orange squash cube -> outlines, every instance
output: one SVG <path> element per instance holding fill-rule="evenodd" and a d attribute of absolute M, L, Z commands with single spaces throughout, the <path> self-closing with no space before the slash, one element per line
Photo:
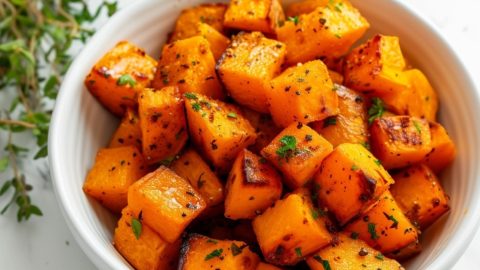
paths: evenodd
<path fill-rule="evenodd" d="M 173 243 L 177 240 L 184 230 L 206 207 L 206 203 L 198 192 L 185 180 L 166 167 L 160 166 L 157 170 L 145 176 L 130 187 L 128 193 L 128 205 L 136 217 L 141 216 L 143 221 L 169 243 Z"/>
<path fill-rule="evenodd" d="M 142 270 L 160 269 L 165 270 L 176 270 L 179 255 L 180 245 L 180 240 L 177 241 L 171 244 L 162 239 L 158 234 L 147 225 L 140 220 L 127 208 L 122 211 L 122 215 L 115 230 L 114 235 L 113 243 L 115 247 L 122 255 L 135 269 Z M 132 222 L 135 218 L 141 224 L 141 232 L 137 238 L 133 230 Z"/>
<path fill-rule="evenodd" d="M 101 149 L 97 154 L 94 165 L 89 172 L 83 186 L 84 192 L 98 201 L 104 206 L 115 213 L 119 213 L 127 204 L 127 193 L 129 188 L 133 183 L 141 178 L 147 173 L 142 155 L 135 146 L 126 146 L 117 148 L 105 149 Z"/>
<path fill-rule="evenodd" d="M 454 160 L 456 153 L 456 149 L 455 145 L 442 125 L 437 123 L 430 123 L 429 126 L 430 126 L 431 138 L 432 149 L 425 157 L 422 161 L 424 163 L 436 173 L 440 172 Z"/>
<path fill-rule="evenodd" d="M 192 186 L 203 198 L 209 207 L 218 205 L 222 203 L 224 199 L 224 190 L 223 185 L 219 178 L 214 173 L 207 164 L 197 152 L 191 149 L 189 149 L 182 153 L 179 158 L 175 160 L 171 166 L 172 170 L 181 177 L 187 180 Z"/>
<path fill-rule="evenodd" d="M 345 85 L 356 90 L 381 95 L 389 94 L 397 92 L 398 93 L 409 90 L 410 84 L 409 79 L 402 70 L 405 68 L 405 61 L 400 46 L 398 37 L 392 36 L 376 35 L 365 43 L 351 51 L 345 59 L 344 75 Z"/>
<path fill-rule="evenodd" d="M 277 26 L 277 22 L 281 21 L 285 18 L 281 4 L 279 0 L 235 0 L 230 2 L 230 4 L 225 14 L 224 25 L 227 27 L 243 30 L 256 31 L 273 34 Z"/>
<path fill-rule="evenodd" d="M 166 87 L 160 90 L 145 89 L 140 92 L 139 101 L 139 114 L 142 136 L 143 154 L 147 162 L 150 164 L 165 160 L 171 160 L 184 146 L 188 138 L 186 123 L 186 119 L 184 111 L 184 102 L 179 93 L 178 88 L 174 87 Z"/>
<path fill-rule="evenodd" d="M 221 269 L 255 270 L 260 260 L 257 254 L 253 253 L 245 243 L 240 241 L 221 240 L 213 239 L 197 234 L 191 234 L 186 239 L 182 245 L 181 253 L 180 257 L 179 270 Z"/>
<path fill-rule="evenodd" d="M 334 147 L 343 143 L 354 143 L 363 144 L 369 140 L 369 133 L 367 121 L 368 120 L 366 102 L 364 96 L 355 91 L 349 89 L 343 86 L 335 85 L 338 98 L 338 102 L 339 114 L 325 119 L 322 121 L 312 123 L 312 128 L 330 142 Z"/>
<path fill-rule="evenodd" d="M 334 86 L 329 76 L 327 67 L 319 60 L 316 60 L 300 65 L 288 68 L 281 74 L 270 82 L 271 86 L 271 90 L 267 92 L 270 112 L 274 121 L 278 126 L 285 127 L 295 122 L 308 123 L 321 120 L 338 113 L 338 99 L 334 90 Z"/>
<path fill-rule="evenodd" d="M 300 123 L 290 125 L 285 129 L 266 147 L 262 151 L 262 155 L 273 164 L 283 173 L 287 185 L 292 189 L 304 186 L 313 176 L 320 167 L 322 160 L 332 152 L 333 148 L 331 144 L 319 134 L 309 127 Z"/>
<path fill-rule="evenodd" d="M 93 67 L 91 71 L 85 79 L 85 85 L 92 95 L 97 98 L 102 105 L 117 116 L 123 116 L 127 108 L 136 106 L 137 102 L 137 94 L 139 90 L 149 86 L 154 76 L 155 70 L 157 63 L 154 59 L 146 55 L 145 51 L 126 41 L 121 41 L 101 58 Z"/>
<path fill-rule="evenodd" d="M 209 25 L 217 31 L 223 34 L 224 30 L 223 21 L 225 12 L 227 8 L 227 5 L 222 3 L 218 3 L 214 4 L 202 4 L 191 8 L 183 9 L 176 21 L 175 25 L 174 30 L 169 39 L 169 43 L 179 40 L 186 39 L 197 35 L 197 25 L 200 23 L 204 23 Z"/>
<path fill-rule="evenodd" d="M 335 216 L 341 225 L 345 224 L 362 213 L 367 210 L 376 203 L 380 195 L 386 191 L 393 182 L 392 178 L 379 162 L 366 148 L 359 144 L 349 144 L 348 143 L 338 145 L 329 156 L 324 159 L 319 172 L 315 175 L 314 182 L 319 187 L 319 201 L 320 205 L 325 205 Z"/>
<path fill-rule="evenodd" d="M 203 37 L 209 42 L 210 48 L 214 57 L 215 61 L 219 60 L 222 55 L 227 48 L 230 42 L 230 40 L 221 33 L 219 32 L 213 27 L 205 23 L 201 23 L 197 26 L 198 30 L 197 36 L 198 35 L 199 35 Z"/>
<path fill-rule="evenodd" d="M 132 109 L 128 108 L 123 118 L 122 119 L 120 124 L 112 136 L 109 143 L 108 148 L 120 147 L 125 146 L 131 146 L 129 145 L 135 146 L 139 149 L 143 148 L 142 147 L 142 138 L 140 126 L 139 119 L 137 112 Z"/>
<path fill-rule="evenodd" d="M 296 17 L 290 17 L 282 26 L 277 29 L 277 34 L 278 40 L 286 44 L 287 48 L 287 64 L 295 64 L 301 62 L 305 62 L 326 57 L 337 58 L 346 54 L 354 43 L 362 37 L 365 32 L 369 27 L 367 20 L 347 1 L 329 1 L 329 4 L 317 8 L 310 13 L 301 15 Z"/>
<path fill-rule="evenodd" d="M 395 182 L 390 189 L 393 196 L 398 204 L 412 223 L 418 225 L 419 228 L 423 230 L 425 229 L 449 210 L 449 198 L 445 193 L 439 181 L 432 171 L 426 165 L 415 165 L 407 168 L 393 175 Z"/>
<path fill-rule="evenodd" d="M 181 93 L 193 92 L 198 93 L 217 99 L 223 99 L 224 95 L 223 91 L 215 71 L 215 60 L 211 50 L 209 42 L 201 36 L 197 36 L 186 39 L 179 40 L 164 46 L 152 84 L 153 88 L 160 89 L 166 86 L 178 86 Z"/>
<path fill-rule="evenodd" d="M 307 263 L 311 270 L 323 270 L 327 269 L 338 270 L 354 270 L 366 268 L 371 269 L 405 270 L 400 264 L 395 260 L 384 257 L 382 253 L 370 247 L 363 241 L 359 239 L 354 239 L 350 236 L 344 233 L 339 233 L 337 240 L 329 246 L 322 249 L 307 259 Z M 325 267 L 327 265 L 330 267 Z"/>
<path fill-rule="evenodd" d="M 329 244 L 332 240 L 332 236 L 328 230 L 326 225 L 328 221 L 325 217 L 318 214 L 310 199 L 310 194 L 303 192 L 293 193 L 281 200 L 277 201 L 273 207 L 268 209 L 262 214 L 253 220 L 253 228 L 257 237 L 258 243 L 267 262 L 277 265 L 294 265 L 317 250 Z"/>
<path fill-rule="evenodd" d="M 367 244 L 385 254 L 391 252 L 401 249 L 418 240 L 418 232 L 417 230 L 403 213 L 388 190 L 380 198 L 379 202 L 368 211 L 360 216 L 359 218 L 348 225 L 345 230 L 354 234 L 367 243 Z"/>
<path fill-rule="evenodd" d="M 237 107 L 220 101 L 213 100 L 199 94 L 189 93 L 185 95 L 186 99 L 186 108 L 190 134 L 195 144 L 220 173 L 228 173 L 238 153 L 243 149 L 254 143 L 256 138 L 255 130 Z"/>
<path fill-rule="evenodd" d="M 287 6 L 287 8 L 285 12 L 287 16 L 292 17 L 298 16 L 304 14 L 310 13 L 314 11 L 319 7 L 324 7 L 328 5 L 329 4 L 329 0 L 305 0 L 301 1 L 295 2 Z"/>
<path fill-rule="evenodd" d="M 280 72 L 286 51 L 285 50 L 285 45 L 275 40 L 265 38 L 263 34 L 259 32 L 248 33 L 242 32 L 233 37 L 232 41 L 220 60 L 217 67 L 218 73 L 229 93 L 237 102 L 251 109 L 268 114 L 267 92 L 270 91 L 269 81 Z"/>
<path fill-rule="evenodd" d="M 371 143 L 372 151 L 386 169 L 400 168 L 421 162 L 424 157 L 432 150 L 431 135 L 428 123 L 424 120 L 419 118 L 406 116 L 385 116 L 380 118 L 375 119 L 371 126 Z"/>
<path fill-rule="evenodd" d="M 281 197 L 282 191 L 282 184 L 281 177 L 273 167 L 264 160 L 249 151 L 245 149 L 239 153 L 228 178 L 226 186 L 225 213 L 225 217 L 232 219 L 251 219 L 260 214 L 266 209 L 271 206 Z"/>

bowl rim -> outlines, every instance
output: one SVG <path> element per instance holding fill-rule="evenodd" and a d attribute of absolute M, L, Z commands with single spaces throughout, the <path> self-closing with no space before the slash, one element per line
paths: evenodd
<path fill-rule="evenodd" d="M 96 243 L 100 242 L 82 226 L 82 221 L 75 216 L 75 206 L 70 202 L 67 190 L 59 167 L 62 162 L 61 148 L 57 143 L 57 137 L 61 136 L 60 116 L 61 108 L 67 105 L 62 102 L 71 91 L 67 91 L 68 85 L 68 78 L 77 74 L 83 58 L 88 54 L 89 49 L 93 48 L 99 43 L 100 37 L 108 33 L 110 29 L 123 22 L 124 18 L 143 10 L 145 5 L 152 4 L 155 0 L 140 0 L 123 7 L 104 24 L 85 45 L 72 63 L 63 80 L 56 102 L 51 121 L 48 144 L 49 155 L 48 159 L 56 200 L 67 224 L 75 239 L 83 251 L 96 266 L 102 269 L 128 269 L 118 260 L 101 255 L 105 251 Z M 480 199 L 473 196 L 467 212 L 457 226 L 464 229 L 460 232 L 455 232 L 447 248 L 443 249 L 428 267 L 430 269 L 451 269 L 469 246 L 480 224 Z M 475 99 L 476 104 L 480 103 L 479 87 L 477 87 L 470 72 L 449 41 L 434 23 L 409 3 L 399 0 L 392 0 L 391 4 L 396 8 L 401 9 L 416 19 L 431 32 L 438 43 L 446 49 L 452 61 L 450 64 L 459 71 L 469 88 L 474 90 L 470 94 Z M 475 190 L 472 194 L 480 195 L 480 184 L 477 184 Z M 448 250 L 448 256 L 440 256 Z"/>

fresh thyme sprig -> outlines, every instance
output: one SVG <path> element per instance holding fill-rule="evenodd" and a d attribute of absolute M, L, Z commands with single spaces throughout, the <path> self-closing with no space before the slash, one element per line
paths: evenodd
<path fill-rule="evenodd" d="M 22 159 L 28 158 L 29 149 L 19 146 L 15 139 L 22 133 L 27 133 L 35 139 L 38 148 L 35 152 L 34 159 L 39 159 L 48 155 L 47 144 L 51 112 L 63 76 L 73 60 L 71 48 L 75 42 L 84 42 L 95 32 L 87 27 L 96 20 L 104 9 L 110 17 L 117 10 L 117 3 L 103 2 L 94 12 L 90 12 L 85 0 L 0 0 L 0 96 L 3 101 L 13 96 L 10 106 L 0 109 L 0 138 L 7 137 L 6 142 L 0 149 L 5 154 L 0 154 L 0 173 L 6 174 L 9 168 L 14 177 L 9 180 L 0 179 L 0 196 L 11 196 L 6 205 L 1 208 L 0 213 L 4 214 L 13 204 L 17 205 L 17 221 L 27 220 L 33 215 L 42 216 L 42 211 L 30 199 L 29 192 L 33 187 L 26 182 L 25 176 L 20 165 Z"/>

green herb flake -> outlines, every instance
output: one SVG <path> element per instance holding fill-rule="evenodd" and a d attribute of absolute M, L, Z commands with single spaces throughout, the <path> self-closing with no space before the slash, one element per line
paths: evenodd
<path fill-rule="evenodd" d="M 289 17 L 288 16 L 287 21 L 291 21 L 292 22 L 296 25 L 298 25 L 299 21 L 299 17 L 297 16 L 293 16 L 295 17 Z"/>
<path fill-rule="evenodd" d="M 231 246 L 232 255 L 235 256 L 236 256 L 242 253 L 243 248 L 238 246 L 234 243 L 232 243 Z"/>
<path fill-rule="evenodd" d="M 324 270 L 331 270 L 331 267 L 328 260 L 324 260 L 318 255 L 314 255 L 313 258 L 318 262 L 321 264 L 322 264 Z"/>
<path fill-rule="evenodd" d="M 326 215 L 324 211 L 320 209 L 316 208 L 314 208 L 312 209 L 311 210 L 312 217 L 315 221 L 316 220 L 321 217 L 324 217 Z"/>
<path fill-rule="evenodd" d="M 359 235 L 359 233 L 357 232 L 353 232 L 350 234 L 350 238 L 354 239 L 354 240 L 358 239 Z"/>
<path fill-rule="evenodd" d="M 384 215 L 387 219 L 392 221 L 394 223 L 389 227 L 392 228 L 398 228 L 398 220 L 392 215 L 387 214 L 389 213 L 383 212 Z"/>
<path fill-rule="evenodd" d="M 297 256 L 298 257 L 302 257 L 303 255 L 302 256 L 302 251 L 301 247 L 297 247 L 295 248 L 295 252 Z"/>
<path fill-rule="evenodd" d="M 168 157 L 160 161 L 160 164 L 168 167 L 169 166 L 170 166 L 175 159 L 175 157 L 173 156 L 169 157 Z"/>
<path fill-rule="evenodd" d="M 201 107 L 202 106 L 198 103 L 194 103 L 193 105 L 192 103 L 192 109 L 197 112 L 200 111 Z"/>
<path fill-rule="evenodd" d="M 374 162 L 379 166 L 382 164 L 380 160 L 378 159 L 377 158 Z"/>
<path fill-rule="evenodd" d="M 137 240 L 140 238 L 142 231 L 142 224 L 140 220 L 136 218 L 132 218 L 131 223 L 132 230 Z"/>
<path fill-rule="evenodd" d="M 281 158 L 286 158 L 288 157 L 295 151 L 297 143 L 295 137 L 290 135 L 285 135 L 280 139 L 281 147 L 276 150 L 276 154 Z"/>
<path fill-rule="evenodd" d="M 227 116 L 228 118 L 232 118 L 236 119 L 237 118 L 237 114 L 232 112 L 228 113 Z"/>
<path fill-rule="evenodd" d="M 185 92 L 184 97 L 188 99 L 197 100 L 198 98 L 194 93 L 188 92 L 190 93 L 186 93 Z"/>
<path fill-rule="evenodd" d="M 370 108 L 368 110 L 368 116 L 369 116 L 368 120 L 369 124 L 372 124 L 375 119 L 382 117 L 385 111 L 385 109 L 383 101 L 379 98 L 376 97 L 372 99 L 372 104 Z"/>
<path fill-rule="evenodd" d="M 216 257 L 220 257 L 222 255 L 223 251 L 223 249 L 219 248 L 221 249 L 216 249 L 212 251 L 212 252 L 205 256 L 204 260 L 207 261 L 212 259 Z"/>
<path fill-rule="evenodd" d="M 359 167 L 355 165 L 352 165 L 351 168 L 352 171 L 355 171 L 359 169 Z"/>
<path fill-rule="evenodd" d="M 337 120 L 336 117 L 329 117 L 325 119 L 323 123 L 323 127 L 332 126 L 337 124 Z"/>
<path fill-rule="evenodd" d="M 125 74 L 121 76 L 117 79 L 117 85 L 122 86 L 129 84 L 132 88 L 133 87 L 136 85 L 136 81 L 128 74 Z"/>
<path fill-rule="evenodd" d="M 423 133 L 422 132 L 421 127 L 419 123 L 417 121 L 413 120 L 413 124 L 419 134 Z"/>
<path fill-rule="evenodd" d="M 376 232 L 376 224 L 372 223 L 368 223 L 368 231 L 370 235 L 370 238 L 373 240 L 377 240 L 379 237 Z"/>
<path fill-rule="evenodd" d="M 370 150 L 370 145 L 368 141 L 364 141 L 366 142 L 362 142 L 361 145 L 368 150 Z"/>
<path fill-rule="evenodd" d="M 337 32 L 334 36 L 338 39 L 341 39 L 343 37 L 339 34 Z"/>
<path fill-rule="evenodd" d="M 376 255 L 375 258 L 382 261 L 384 260 L 384 255 L 380 253 Z"/>
<path fill-rule="evenodd" d="M 217 240 L 209 238 L 206 242 L 209 243 L 217 244 L 219 242 Z"/>

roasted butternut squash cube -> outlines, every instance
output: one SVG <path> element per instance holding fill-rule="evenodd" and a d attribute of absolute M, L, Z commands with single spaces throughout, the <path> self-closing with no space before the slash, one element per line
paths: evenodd
<path fill-rule="evenodd" d="M 101 58 L 94 66 L 85 79 L 85 85 L 92 95 L 106 108 L 117 116 L 123 116 L 127 108 L 136 106 L 137 102 L 137 95 L 138 91 L 150 85 L 154 75 L 157 62 L 145 53 L 145 51 L 126 41 L 121 41 Z"/>
<path fill-rule="evenodd" d="M 218 205 L 222 203 L 224 199 L 224 191 L 223 184 L 210 168 L 208 165 L 197 152 L 191 149 L 189 149 L 182 153 L 179 158 L 175 160 L 171 166 L 172 170 L 181 177 L 187 180 L 192 186 L 203 198 L 209 207 Z"/>
<path fill-rule="evenodd" d="M 131 146 L 129 145 L 135 146 L 139 149 L 143 148 L 142 147 L 142 138 L 139 119 L 137 112 L 132 109 L 128 108 L 125 114 L 122 119 L 120 124 L 112 136 L 109 143 L 108 147 L 110 148 L 126 146 Z"/>
<path fill-rule="evenodd" d="M 128 206 L 138 218 L 141 214 L 143 222 L 154 230 L 165 240 L 170 243 L 174 243 L 179 237 L 183 231 L 206 207 L 206 203 L 198 192 L 185 180 L 166 167 L 160 166 L 157 170 L 145 176 L 130 187 L 128 193 Z"/>
<path fill-rule="evenodd" d="M 243 149 L 254 143 L 256 138 L 255 130 L 237 107 L 233 105 L 211 99 L 199 94 L 188 93 L 186 95 L 186 108 L 189 128 L 193 141 L 205 156 L 215 167 L 221 174 L 228 173 L 238 153 Z"/>
<path fill-rule="evenodd" d="M 295 64 L 301 62 L 305 62 L 326 57 L 337 58 L 346 54 L 354 43 L 362 37 L 365 32 L 369 27 L 367 20 L 347 1 L 329 1 L 328 5 L 319 7 L 307 14 L 300 15 L 297 17 L 291 17 L 280 27 L 276 30 L 278 40 L 286 44 L 287 48 L 287 64 Z"/>
<path fill-rule="evenodd" d="M 320 205 L 325 205 L 334 215 L 342 226 L 370 208 L 376 203 L 380 195 L 386 191 L 393 182 L 392 178 L 379 162 L 366 148 L 359 144 L 353 144 L 345 143 L 337 146 L 330 155 L 326 157 L 323 161 L 319 171 L 315 176 L 314 182 L 319 189 L 318 196 Z"/>
<path fill-rule="evenodd" d="M 422 161 L 424 163 L 436 173 L 440 172 L 454 160 L 456 153 L 456 148 L 454 143 L 443 126 L 437 123 L 429 123 L 431 135 L 432 149 L 425 157 Z"/>
<path fill-rule="evenodd" d="M 413 70 L 403 71 L 404 75 L 408 78 L 410 87 L 404 90 L 385 94 L 379 96 L 383 101 L 389 110 L 399 115 L 409 115 L 425 119 L 429 121 L 436 121 L 436 115 L 438 107 L 438 101 L 436 93 L 425 76 L 420 70 L 412 69 Z"/>
<path fill-rule="evenodd" d="M 152 84 L 155 89 L 160 89 L 166 86 L 178 86 L 181 93 L 193 92 L 202 94 L 217 99 L 223 99 L 224 95 L 223 91 L 215 71 L 215 60 L 208 41 L 201 36 L 196 36 L 190 38 L 177 41 L 164 46 Z"/>
<path fill-rule="evenodd" d="M 142 270 L 160 269 L 167 270 L 176 270 L 179 255 L 180 245 L 180 239 L 173 243 L 169 243 L 164 240 L 152 229 L 140 219 L 127 207 L 122 211 L 122 215 L 115 230 L 113 242 L 115 247 L 122 255 L 135 269 Z M 137 238 L 133 228 L 132 222 L 139 222 L 141 225 L 141 230 Z"/>
<path fill-rule="evenodd" d="M 387 116 L 375 119 L 371 126 L 371 142 L 372 152 L 378 157 L 385 168 L 389 169 L 405 167 L 417 163 L 421 162 L 424 157 L 432 150 L 431 135 L 428 123 L 424 120 L 419 118 L 406 116 Z"/>
<path fill-rule="evenodd" d="M 445 193 L 439 181 L 433 172 L 426 165 L 417 165 L 406 168 L 399 172 L 393 175 L 395 183 L 391 188 L 391 192 L 396 201 L 409 219 L 422 230 L 426 228 L 439 218 L 449 210 L 449 198 Z"/>
<path fill-rule="evenodd" d="M 266 209 L 271 206 L 281 197 L 282 191 L 282 184 L 281 177 L 273 167 L 260 157 L 245 149 L 240 152 L 235 161 L 232 169 L 229 175 L 226 186 L 225 213 L 225 217 L 232 219 L 251 219 L 260 214 Z"/>
<path fill-rule="evenodd" d="M 328 221 L 326 217 L 319 215 L 317 210 L 314 208 L 309 195 L 301 194 L 304 192 L 299 192 L 290 194 L 283 199 L 276 202 L 274 206 L 268 209 L 262 214 L 253 220 L 253 228 L 257 237 L 258 243 L 267 262 L 277 265 L 294 265 L 317 250 L 329 244 L 332 240 L 332 236 L 328 230 L 326 225 Z"/>
<path fill-rule="evenodd" d="M 323 7 L 327 6 L 328 3 L 329 5 L 329 0 L 304 0 L 302 1 L 294 2 L 287 6 L 287 8 L 285 12 L 287 16 L 292 17 L 298 16 L 304 14 L 310 13 L 314 11 L 319 7 Z"/>
<path fill-rule="evenodd" d="M 217 66 L 218 73 L 228 92 L 237 102 L 259 112 L 268 113 L 267 94 L 270 90 L 268 83 L 275 76 L 279 73 L 285 56 L 285 45 L 275 40 L 265 38 L 263 34 L 259 32 L 246 33 L 242 32 L 234 36 L 230 45 L 224 53 Z"/>
<path fill-rule="evenodd" d="M 273 265 L 262 262 L 260 262 L 257 266 L 256 270 L 280 270 L 282 269 L 278 267 Z"/>
<path fill-rule="evenodd" d="M 83 186 L 84 192 L 98 201 L 104 206 L 115 213 L 120 213 L 123 208 L 127 205 L 127 193 L 129 188 L 133 183 L 141 178 L 147 173 L 142 155 L 135 146 L 126 146 L 117 148 L 105 149 L 101 149 L 97 154 L 94 165 L 89 172 Z"/>
<path fill-rule="evenodd" d="M 230 2 L 230 4 L 225 14 L 224 23 L 225 27 L 251 31 L 258 31 L 273 34 L 277 26 L 277 22 L 283 21 L 285 17 L 281 4 L 279 0 L 235 0 Z"/>
<path fill-rule="evenodd" d="M 367 244 L 383 253 L 388 253 L 401 249 L 418 240 L 418 234 L 417 230 L 403 213 L 388 190 L 380 198 L 379 202 L 368 211 L 360 216 L 359 218 L 348 225 L 345 230 L 354 234 L 367 243 Z"/>
<path fill-rule="evenodd" d="M 213 239 L 197 234 L 190 234 L 185 240 L 182 245 L 179 265 L 178 270 L 220 269 L 255 270 L 260 260 L 257 254 L 253 253 L 245 243 L 240 241 L 221 240 Z"/>
<path fill-rule="evenodd" d="M 184 102 L 179 92 L 177 87 L 166 87 L 159 90 L 155 90 L 146 88 L 140 92 L 139 101 L 139 114 L 142 136 L 143 154 L 147 162 L 150 164 L 165 160 L 171 160 L 184 146 L 188 138 L 186 123 L 186 119 L 184 111 Z"/>
<path fill-rule="evenodd" d="M 220 33 L 224 33 L 223 21 L 225 12 L 227 8 L 227 4 L 218 3 L 214 4 L 202 4 L 191 8 L 183 9 L 176 21 L 174 30 L 169 39 L 169 43 L 179 40 L 186 39 L 197 35 L 197 27 L 198 23 L 204 23 L 209 25 Z"/>
<path fill-rule="evenodd" d="M 262 150 L 262 155 L 273 164 L 282 172 L 287 185 L 292 189 L 304 186 L 313 176 L 320 167 L 322 160 L 332 152 L 333 148 L 331 144 L 314 130 L 307 126 L 300 123 L 291 125 L 278 134 L 270 144 Z"/>
<path fill-rule="evenodd" d="M 321 120 L 338 113 L 338 99 L 334 90 L 334 86 L 329 76 L 327 67 L 319 60 L 316 60 L 300 65 L 288 68 L 281 74 L 270 82 L 271 86 L 271 90 L 267 92 L 270 112 L 274 121 L 278 126 L 285 127 L 295 122 L 308 123 Z"/>
<path fill-rule="evenodd" d="M 339 233 L 337 240 L 329 246 L 322 249 L 306 260 L 311 270 L 323 270 L 327 269 L 338 270 L 354 270 L 366 268 L 371 269 L 405 270 L 400 263 L 392 259 L 384 257 L 382 253 L 370 247 L 363 241 L 359 239 L 353 238 L 345 233 Z"/>
<path fill-rule="evenodd" d="M 344 75 L 345 85 L 354 89 L 360 91 L 381 95 L 397 92 L 407 91 L 410 86 L 409 77 L 402 71 L 405 67 L 405 61 L 400 46 L 398 37 L 392 36 L 376 35 L 365 43 L 351 51 L 345 59 Z"/>
<path fill-rule="evenodd" d="M 331 143 L 334 147 L 343 143 L 355 143 L 362 144 L 368 141 L 369 133 L 367 121 L 368 119 L 365 97 L 357 92 L 340 85 L 335 85 L 336 89 L 336 93 L 338 97 L 339 111 L 338 115 L 327 118 L 322 121 L 312 123 L 312 127 L 321 135 Z"/>
<path fill-rule="evenodd" d="M 254 128 L 256 132 L 257 136 L 255 143 L 249 147 L 249 150 L 253 151 L 254 153 L 259 154 L 263 148 L 264 148 L 281 132 L 282 128 L 276 126 L 269 114 L 262 114 L 252 110 L 244 109 L 244 115 L 250 123 Z"/>
<path fill-rule="evenodd" d="M 198 31 L 197 35 L 199 35 L 203 37 L 209 42 L 210 48 L 214 57 L 215 61 L 219 60 L 222 55 L 227 48 L 230 42 L 230 40 L 221 33 L 219 32 L 213 27 L 205 23 L 201 23 L 196 27 L 198 27 Z"/>

